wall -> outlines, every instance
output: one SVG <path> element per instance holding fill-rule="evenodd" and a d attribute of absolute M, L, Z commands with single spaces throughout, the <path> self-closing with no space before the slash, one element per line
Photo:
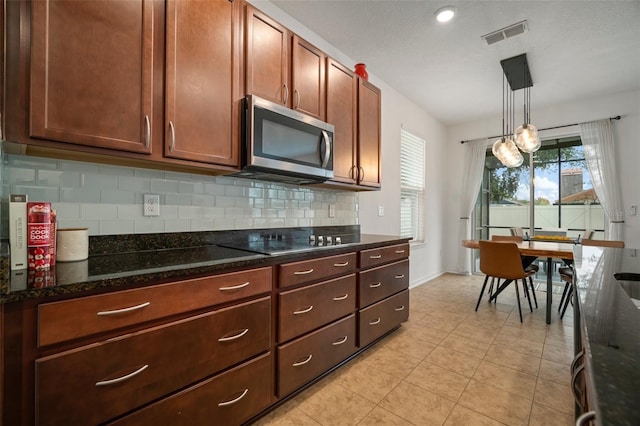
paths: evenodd
<path fill-rule="evenodd" d="M 2 174 L 2 199 L 7 200 L 10 193 L 28 194 L 30 201 L 49 201 L 57 212 L 60 227 L 88 227 L 90 235 L 103 235 L 262 228 L 335 225 L 353 225 L 358 223 L 358 195 L 352 192 L 318 189 L 245 179 L 172 172 L 7 154 L 4 158 Z M 160 217 L 143 217 L 142 201 L 144 193 L 160 194 Z M 329 204 L 336 205 L 336 217 L 328 218 Z M 3 235 L 7 235 L 7 217 L 3 221 Z"/>
<path fill-rule="evenodd" d="M 621 115 L 622 119 L 618 121 L 612 121 L 617 147 L 616 152 L 616 159 L 618 166 L 618 177 L 624 207 L 628 212 L 631 205 L 640 205 L 640 193 L 637 186 L 640 179 L 640 169 L 637 162 L 640 157 L 640 90 L 581 100 L 538 110 L 534 105 L 531 113 L 532 121 L 540 128 L 552 127 L 601 119 Z M 453 272 L 457 270 L 458 231 L 459 203 L 461 191 L 461 170 L 463 166 L 457 160 L 462 157 L 462 141 L 499 134 L 501 127 L 501 117 L 498 116 L 449 128 L 447 134 L 448 161 L 447 168 L 448 173 L 447 192 L 450 196 L 445 199 L 446 220 L 444 226 L 446 235 L 455 235 L 455 238 L 448 238 L 445 242 L 445 269 Z M 640 248 L 640 215 L 625 217 L 623 235 L 627 247 Z M 578 132 L 577 126 L 545 132 L 545 136 L 551 137 L 555 133 L 564 135 Z"/>

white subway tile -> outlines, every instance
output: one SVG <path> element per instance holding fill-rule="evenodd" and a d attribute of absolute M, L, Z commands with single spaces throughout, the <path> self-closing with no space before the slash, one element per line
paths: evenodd
<path fill-rule="evenodd" d="M 52 208 L 56 210 L 56 213 L 59 221 L 61 218 L 68 219 L 76 219 L 80 218 L 81 204 L 77 203 L 71 203 L 57 202 L 52 204 Z"/>
<path fill-rule="evenodd" d="M 82 173 L 81 178 L 81 186 L 98 190 L 99 189 L 118 189 L 118 176 L 90 173 Z"/>
<path fill-rule="evenodd" d="M 107 204 L 135 204 L 135 193 L 133 192 L 117 190 L 108 189 L 104 189 L 99 191 L 100 195 L 100 202 Z"/>
<path fill-rule="evenodd" d="M 121 220 L 121 219 L 116 220 L 102 219 L 100 222 L 100 235 L 111 235 L 130 234 L 135 233 L 135 221 L 132 219 Z"/>
<path fill-rule="evenodd" d="M 141 218 L 143 215 L 143 208 L 142 204 L 128 204 L 126 205 L 118 205 L 117 214 L 119 219 L 132 219 Z"/>
<path fill-rule="evenodd" d="M 187 219 L 166 219 L 165 222 L 165 232 L 186 232 L 191 231 L 191 220 Z"/>
<path fill-rule="evenodd" d="M 103 204 L 89 203 L 85 203 L 80 205 L 80 216 L 84 219 L 116 219 L 118 216 L 118 206 L 114 204 Z"/>
<path fill-rule="evenodd" d="M 125 176 L 134 176 L 134 169 L 132 168 L 117 166 L 108 165 L 101 164 L 99 167 L 99 173 L 104 175 Z"/>
<path fill-rule="evenodd" d="M 84 218 L 78 219 L 69 219 L 61 218 L 58 222 L 58 229 L 65 228 L 82 228 L 80 227 L 88 228 L 89 235 L 100 235 L 100 224 L 99 220 L 85 220 Z"/>
<path fill-rule="evenodd" d="M 145 217 L 134 220 L 134 225 L 135 233 L 160 233 L 165 231 L 164 225 L 164 221 L 156 217 Z"/>
<path fill-rule="evenodd" d="M 166 180 L 152 179 L 150 186 L 150 191 L 158 193 L 178 193 L 178 182 L 174 180 Z"/>
<path fill-rule="evenodd" d="M 151 181 L 146 178 L 142 178 L 135 176 L 118 176 L 118 189 L 123 190 L 137 192 L 147 192 L 151 191 Z"/>
<path fill-rule="evenodd" d="M 215 229 L 214 224 L 214 219 L 208 219 L 201 218 L 197 219 L 192 219 L 191 222 L 191 230 L 194 231 L 212 231 Z"/>
<path fill-rule="evenodd" d="M 37 170 L 36 173 L 36 184 L 40 186 L 53 187 L 59 188 L 58 187 L 62 186 L 62 176 L 63 172 L 58 170 Z M 75 172 L 77 176 L 76 183 L 75 185 L 65 185 L 68 186 L 75 187 L 79 187 L 79 173 Z"/>

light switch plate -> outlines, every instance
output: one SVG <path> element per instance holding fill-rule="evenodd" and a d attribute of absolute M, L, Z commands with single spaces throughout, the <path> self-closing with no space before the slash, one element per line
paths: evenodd
<path fill-rule="evenodd" d="M 378 206 L 378 216 L 382 217 L 383 215 L 384 217 L 384 206 Z"/>
<path fill-rule="evenodd" d="M 336 208 L 335 204 L 329 204 L 328 209 L 328 214 L 329 218 L 335 218 L 336 216 Z"/>
<path fill-rule="evenodd" d="M 143 199 L 143 216 L 160 216 L 160 196 L 157 194 L 144 194 Z"/>

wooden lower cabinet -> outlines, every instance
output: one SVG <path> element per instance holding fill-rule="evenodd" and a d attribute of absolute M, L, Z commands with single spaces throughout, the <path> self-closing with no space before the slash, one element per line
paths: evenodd
<path fill-rule="evenodd" d="M 144 408 L 110 424 L 116 426 L 162 425 L 183 426 L 224 424 L 227 425 L 238 425 L 249 419 L 270 405 L 273 392 L 273 356 L 270 352 L 176 394 Z"/>
<path fill-rule="evenodd" d="M 347 276 L 290 291 L 282 292 L 279 296 L 279 321 L 278 342 L 283 343 L 293 338 L 327 324 L 336 319 L 348 315 L 356 310 L 356 278 L 355 273 Z"/>
<path fill-rule="evenodd" d="M 364 307 L 376 302 L 407 288 L 409 283 L 409 260 L 405 260 L 399 262 L 361 272 L 359 282 L 359 307 Z"/>
<path fill-rule="evenodd" d="M 347 358 L 356 351 L 356 316 L 352 314 L 325 327 L 279 347 L 278 352 L 278 396 L 283 397 L 295 390 Z"/>
<path fill-rule="evenodd" d="M 40 425 L 89 425 L 107 421 L 254 356 L 267 351 L 271 346 L 271 300 L 269 296 L 260 299 L 122 336 L 42 358 L 36 360 L 36 423 Z"/>
<path fill-rule="evenodd" d="M 408 319 L 409 313 L 409 290 L 408 289 L 359 311 L 359 347 L 364 347 L 391 330 Z"/>

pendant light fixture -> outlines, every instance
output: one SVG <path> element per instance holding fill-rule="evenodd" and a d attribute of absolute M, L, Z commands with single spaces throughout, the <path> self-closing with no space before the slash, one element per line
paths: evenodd
<path fill-rule="evenodd" d="M 513 107 L 513 93 L 507 86 L 506 76 L 503 76 L 503 105 L 502 128 L 502 137 L 494 142 L 492 149 L 493 155 L 504 165 L 509 168 L 518 167 L 523 163 L 524 159 L 511 137 L 510 124 L 512 121 Z"/>
<path fill-rule="evenodd" d="M 541 142 L 536 127 L 530 123 L 530 89 L 533 85 L 525 54 L 500 61 L 503 69 L 503 121 L 502 138 L 495 142 L 492 149 L 493 154 L 507 167 L 518 167 L 522 164 L 524 159 L 518 148 L 524 152 L 529 153 L 536 152 L 540 148 Z M 514 131 L 512 140 L 511 130 L 515 127 L 514 106 L 514 92 L 520 89 L 525 89 L 523 93 L 523 104 L 524 115 L 523 124 Z"/>
<path fill-rule="evenodd" d="M 530 92 L 532 84 L 528 66 L 523 66 L 522 68 L 525 85 L 523 97 L 523 124 L 516 129 L 514 133 L 514 139 L 517 146 L 524 152 L 531 153 L 536 151 L 540 148 L 541 142 L 536 127 L 530 123 L 530 107 L 531 101 Z M 526 65 L 526 57 L 525 55 L 524 60 Z"/>

